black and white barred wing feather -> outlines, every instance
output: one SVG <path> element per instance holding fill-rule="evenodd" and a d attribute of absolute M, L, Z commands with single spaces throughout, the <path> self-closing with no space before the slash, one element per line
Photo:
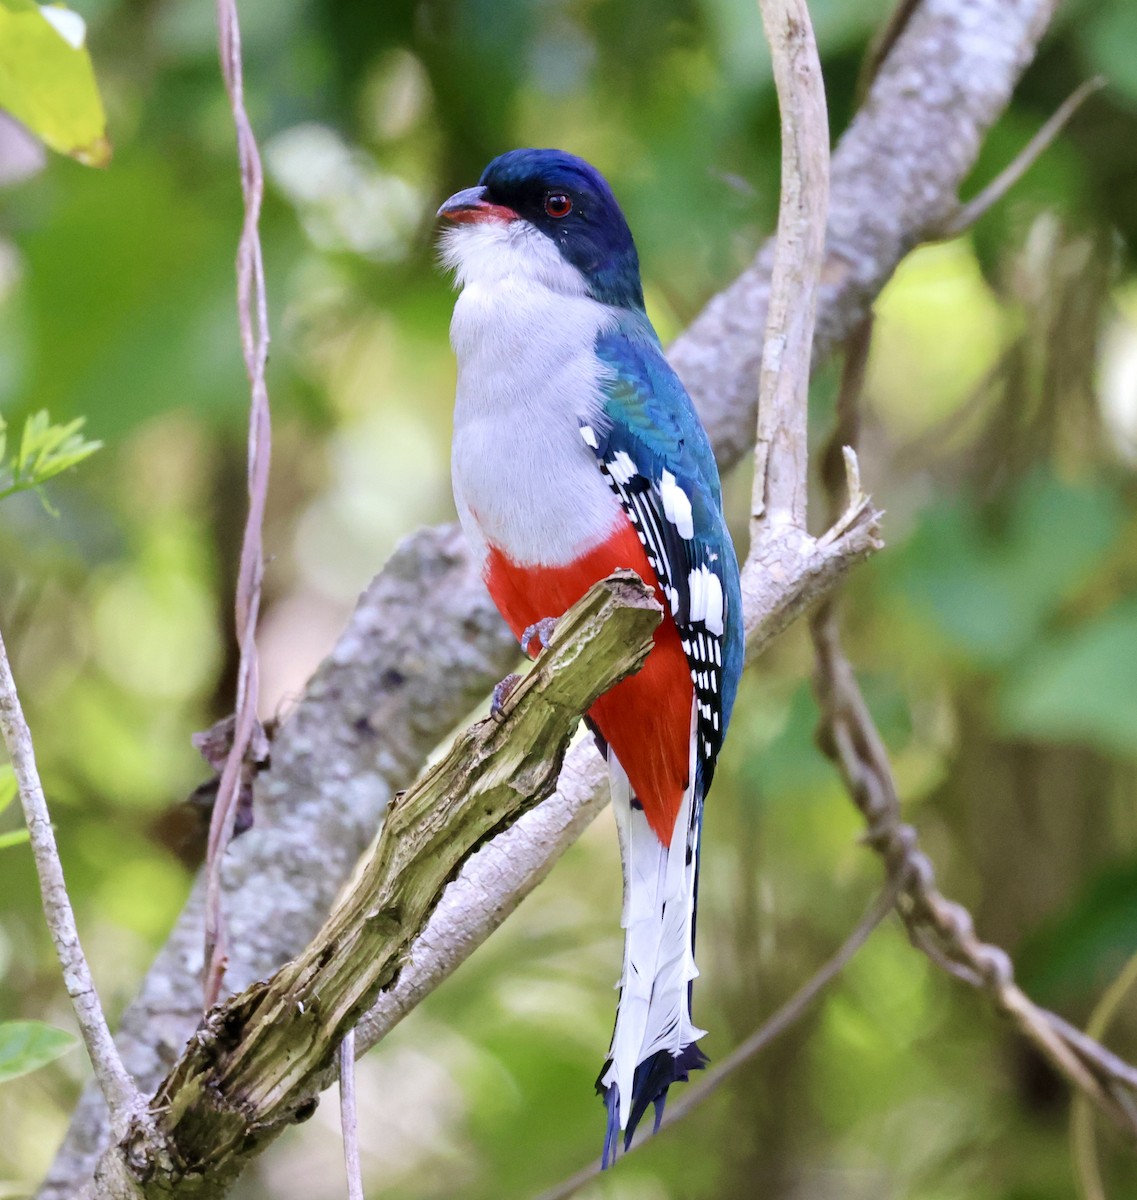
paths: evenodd
<path fill-rule="evenodd" d="M 625 772 L 609 755 L 613 803 L 620 835 L 625 878 L 625 951 L 620 1004 L 609 1058 L 597 1084 L 610 1108 L 606 1160 L 614 1153 L 618 1129 L 626 1129 L 625 1144 L 649 1105 L 655 1103 L 658 1119 L 668 1087 L 705 1061 L 696 1043 L 702 1034 L 690 1017 L 690 985 L 696 974 L 693 947 L 702 808 L 729 718 L 742 661 L 738 568 L 723 516 L 717 472 L 708 442 L 686 394 L 653 339 L 629 338 L 618 333 L 598 339 L 597 354 L 612 370 L 602 419 L 581 425 L 581 435 L 637 533 L 675 622 L 694 685 L 689 783 L 669 846 L 662 846 L 631 794 Z"/>

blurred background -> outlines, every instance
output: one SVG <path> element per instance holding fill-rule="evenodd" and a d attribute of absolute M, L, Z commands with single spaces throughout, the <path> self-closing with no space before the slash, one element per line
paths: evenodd
<path fill-rule="evenodd" d="M 969 191 L 994 176 L 1078 82 L 1098 71 L 1111 80 L 1014 192 L 966 238 L 916 251 L 883 293 L 867 388 L 864 478 L 886 517 L 887 551 L 856 573 L 847 592 L 848 645 L 894 759 L 906 807 L 951 894 L 972 907 L 981 934 L 1011 950 L 1032 996 L 1082 1024 L 1137 947 L 1137 15 L 1131 0 L 1071 0 L 986 146 Z M 274 337 L 270 381 L 275 423 L 263 648 L 265 717 L 284 713 L 396 541 L 421 523 L 450 519 L 448 449 L 454 368 L 446 336 L 452 297 L 431 245 L 434 208 L 505 148 L 559 145 L 591 158 L 611 179 L 639 242 L 650 312 L 666 342 L 746 263 L 775 224 L 779 147 L 770 69 L 753 0 L 425 0 L 379 6 L 359 0 L 242 0 L 247 96 L 270 179 L 263 228 Z M 0 191 L 0 413 L 16 428 L 31 410 L 80 416 L 106 449 L 49 489 L 58 518 L 27 495 L 0 506 L 0 619 L 22 686 L 89 955 L 112 1014 L 127 1003 L 185 897 L 197 851 L 192 817 L 172 808 L 208 776 L 188 737 L 231 710 L 235 668 L 229 616 L 243 502 L 247 391 L 237 342 L 232 268 L 240 211 L 231 119 L 217 69 L 212 5 L 201 0 L 73 0 L 86 19 L 116 154 L 102 172 L 54 156 L 38 176 Z M 586 1194 L 628 1200 L 734 1196 L 1050 1200 L 1075 1193 L 1066 1090 L 976 995 L 936 970 L 888 924 L 803 1020 L 707 1104 Z M 360 1066 L 361 1126 L 368 1195 L 395 1199 L 528 1197 L 596 1156 L 604 1122 L 591 1087 L 610 1033 L 620 949 L 617 841 L 606 813 L 492 941 Z M 706 819 L 697 1013 L 719 1060 L 812 972 L 849 930 L 881 878 L 836 775 L 814 748 L 809 645 L 797 627 L 746 678 Z M 72 1023 L 41 917 L 27 846 L 0 850 L 0 1015 Z M 0 1197 L 24 1195 L 46 1168 L 88 1068 L 78 1051 L 0 1090 Z M 240 1186 L 241 1200 L 342 1195 L 335 1104 L 326 1099 L 313 1120 L 281 1139 Z M 887 0 L 814 0 L 835 138 L 849 121 L 866 48 L 888 12 Z M 1099 1141 L 1112 1196 L 1137 1196 L 1132 1161 L 1107 1129 Z M 1137 996 L 1122 1002 L 1108 1041 L 1137 1055 Z M 837 371 L 827 366 L 813 387 L 818 442 L 832 409 Z M 745 551 L 746 465 L 727 480 L 739 549 Z"/>

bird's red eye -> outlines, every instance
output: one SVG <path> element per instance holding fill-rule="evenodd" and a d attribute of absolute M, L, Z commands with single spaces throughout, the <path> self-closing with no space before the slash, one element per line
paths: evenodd
<path fill-rule="evenodd" d="M 557 219 L 567 216 L 572 210 L 573 206 L 571 198 L 567 194 L 554 192 L 547 195 L 544 202 L 544 209 L 548 216 Z"/>

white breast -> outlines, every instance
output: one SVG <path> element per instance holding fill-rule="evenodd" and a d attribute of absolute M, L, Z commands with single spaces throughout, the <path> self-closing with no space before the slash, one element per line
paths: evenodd
<path fill-rule="evenodd" d="M 483 555 L 489 542 L 521 565 L 563 565 L 607 538 L 622 513 L 580 433 L 581 421 L 600 421 L 601 368 L 593 350 L 597 333 L 612 320 L 611 310 L 586 296 L 580 274 L 562 259 L 549 240 L 519 220 L 508 225 L 472 225 L 451 232 L 443 252 L 465 286 L 456 303 L 450 334 L 459 364 L 451 467 L 455 500 L 468 538 Z"/>

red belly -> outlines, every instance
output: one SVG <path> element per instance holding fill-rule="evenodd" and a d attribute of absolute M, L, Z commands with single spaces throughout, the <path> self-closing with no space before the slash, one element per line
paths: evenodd
<path fill-rule="evenodd" d="M 644 667 L 598 699 L 588 713 L 622 764 L 652 828 L 663 844 L 669 844 L 688 779 L 693 686 L 679 634 L 635 530 L 625 518 L 608 541 L 564 567 L 526 567 L 515 564 L 497 548 L 491 546 L 483 572 L 491 596 L 515 635 L 544 617 L 559 617 L 595 583 L 619 568 L 630 568 L 653 585 L 665 614 Z"/>

